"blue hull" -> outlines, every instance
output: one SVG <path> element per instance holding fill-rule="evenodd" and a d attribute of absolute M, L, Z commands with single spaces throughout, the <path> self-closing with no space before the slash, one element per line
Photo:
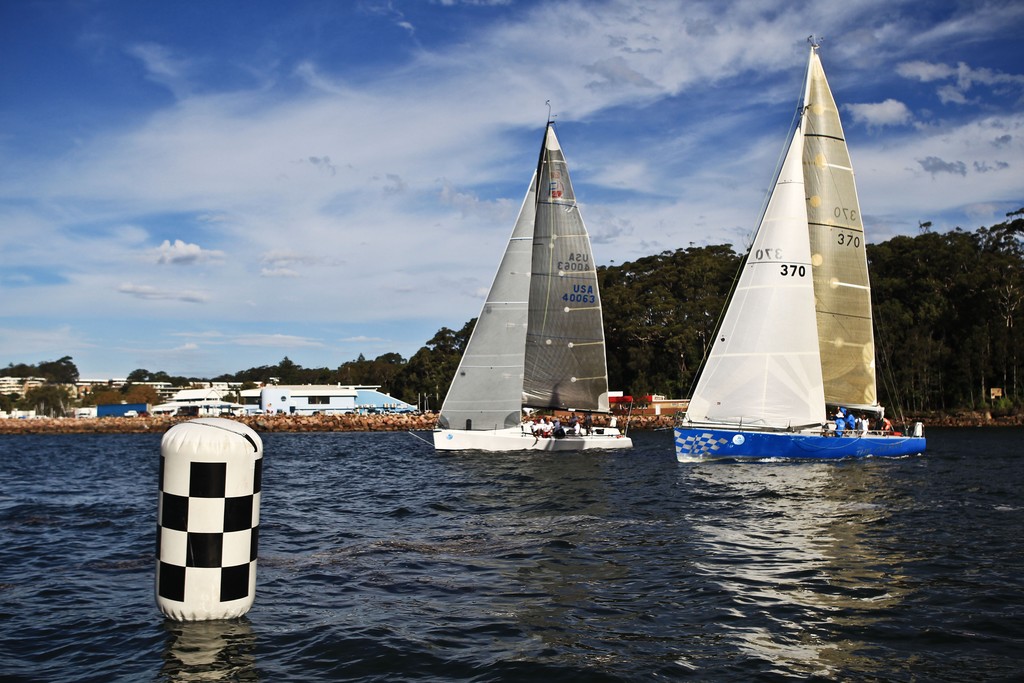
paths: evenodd
<path fill-rule="evenodd" d="M 727 429 L 674 428 L 674 438 L 677 458 L 681 461 L 700 459 L 734 459 L 743 458 L 766 459 L 771 458 L 798 459 L 836 459 L 872 456 L 881 457 L 894 457 L 924 453 L 927 440 L 923 437 L 870 435 L 860 436 L 829 437 L 806 434 L 731 430 Z"/>

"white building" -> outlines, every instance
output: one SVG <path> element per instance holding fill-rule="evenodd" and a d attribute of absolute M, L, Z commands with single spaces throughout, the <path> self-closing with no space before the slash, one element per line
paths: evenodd
<path fill-rule="evenodd" d="M 27 393 L 31 389 L 43 386 L 48 382 L 45 378 L 33 377 L 20 377 L 2 376 L 0 379 L 0 394 L 9 395 L 15 394 L 23 398 Z"/>
<path fill-rule="evenodd" d="M 413 412 L 416 407 L 379 391 L 379 385 L 368 386 L 320 385 L 272 385 L 255 389 L 241 391 L 241 399 L 246 412 L 272 414 L 282 413 L 299 415 L 394 412 Z"/>
<path fill-rule="evenodd" d="M 227 400 L 227 396 L 234 392 L 224 388 L 204 388 L 202 389 L 184 389 L 177 392 L 171 401 L 152 407 L 150 412 L 155 415 L 217 416 L 222 415 L 241 415 L 245 413 L 244 405 Z"/>

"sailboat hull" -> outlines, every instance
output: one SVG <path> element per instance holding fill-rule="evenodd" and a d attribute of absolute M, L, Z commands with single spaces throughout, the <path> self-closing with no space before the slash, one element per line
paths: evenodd
<path fill-rule="evenodd" d="M 681 462 L 710 459 L 833 459 L 867 457 L 896 457 L 923 453 L 927 444 L 923 436 L 895 436 L 875 434 L 835 437 L 806 434 L 688 427 L 674 429 L 676 457 Z"/>
<path fill-rule="evenodd" d="M 631 439 L 619 433 L 617 429 L 607 428 L 595 428 L 594 433 L 588 436 L 569 436 L 562 438 L 538 438 L 518 428 L 496 430 L 464 430 L 434 429 L 433 436 L 435 449 L 449 451 L 474 450 L 494 452 L 527 450 L 569 452 L 575 451 L 609 449 L 628 449 L 633 447 Z"/>

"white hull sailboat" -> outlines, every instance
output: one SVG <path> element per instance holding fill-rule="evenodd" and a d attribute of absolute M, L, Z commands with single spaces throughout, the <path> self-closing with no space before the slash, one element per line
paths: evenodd
<path fill-rule="evenodd" d="M 675 449 L 679 461 L 709 458 L 831 458 L 909 455 L 926 450 L 921 423 L 912 426 L 910 435 L 860 429 L 848 430 L 841 437 L 829 430 L 829 405 L 881 420 L 884 411 L 877 403 L 872 315 L 864 233 L 851 163 L 837 109 L 817 53 L 817 45 L 812 45 L 799 124 L 792 133 L 784 161 L 719 329 L 682 421 L 675 428 Z"/>
<path fill-rule="evenodd" d="M 524 418 L 524 409 L 572 411 L 581 419 L 588 413 L 610 413 L 602 309 L 590 240 L 578 208 L 564 157 L 550 120 L 546 127 L 539 161 L 503 257 L 443 405 L 433 437 L 436 450 L 469 450 L 502 451 L 525 450 L 566 451 L 631 448 L 631 440 L 614 427 L 595 427 L 588 432 L 559 438 L 534 435 Z"/>

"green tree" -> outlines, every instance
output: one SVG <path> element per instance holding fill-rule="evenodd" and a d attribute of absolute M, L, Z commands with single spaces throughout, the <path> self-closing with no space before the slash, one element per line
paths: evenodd
<path fill-rule="evenodd" d="M 691 247 L 644 258 L 618 266 L 598 268 L 604 315 L 610 386 L 637 395 L 658 394 L 686 396 L 712 338 L 716 322 L 722 310 L 740 261 L 729 245 L 711 247 Z"/>
<path fill-rule="evenodd" d="M 22 363 L 15 364 L 11 362 L 4 370 L 2 373 L 3 376 L 25 378 L 38 376 L 39 372 L 37 367 L 33 365 L 29 365 Z"/>
<path fill-rule="evenodd" d="M 84 406 L 99 405 L 119 404 L 123 399 L 121 392 L 113 387 L 100 387 L 94 389 L 83 397 L 80 404 Z"/>
<path fill-rule="evenodd" d="M 49 382 L 59 384 L 74 384 L 79 378 L 79 371 L 70 356 L 65 356 L 55 361 L 49 361 L 40 363 L 38 367 L 39 375 L 47 379 Z"/>
<path fill-rule="evenodd" d="M 395 379 L 394 396 L 409 403 L 418 404 L 420 397 L 427 398 L 427 407 L 432 410 L 439 410 L 476 322 L 475 318 L 468 322 L 457 332 L 445 327 L 441 328 L 423 347 L 412 356 Z"/>
<path fill-rule="evenodd" d="M 150 381 L 150 374 L 148 370 L 142 369 L 136 369 L 129 373 L 127 377 L 127 382 L 132 383 Z"/>
<path fill-rule="evenodd" d="M 154 387 L 146 384 L 126 384 L 122 389 L 121 393 L 123 401 L 127 403 L 144 403 L 151 406 L 161 403 L 159 395 Z"/>
<path fill-rule="evenodd" d="M 32 388 L 26 393 L 25 397 L 18 402 L 18 408 L 25 410 L 35 410 L 37 414 L 54 417 L 65 417 L 73 408 L 73 400 L 67 388 L 63 386 L 54 384 L 49 384 Z"/>
<path fill-rule="evenodd" d="M 41 377 L 51 383 L 62 384 L 74 384 L 79 378 L 78 370 L 70 356 L 65 356 L 55 361 L 44 361 L 35 366 L 23 363 L 15 364 L 11 363 L 0 374 L 13 377 Z"/>

